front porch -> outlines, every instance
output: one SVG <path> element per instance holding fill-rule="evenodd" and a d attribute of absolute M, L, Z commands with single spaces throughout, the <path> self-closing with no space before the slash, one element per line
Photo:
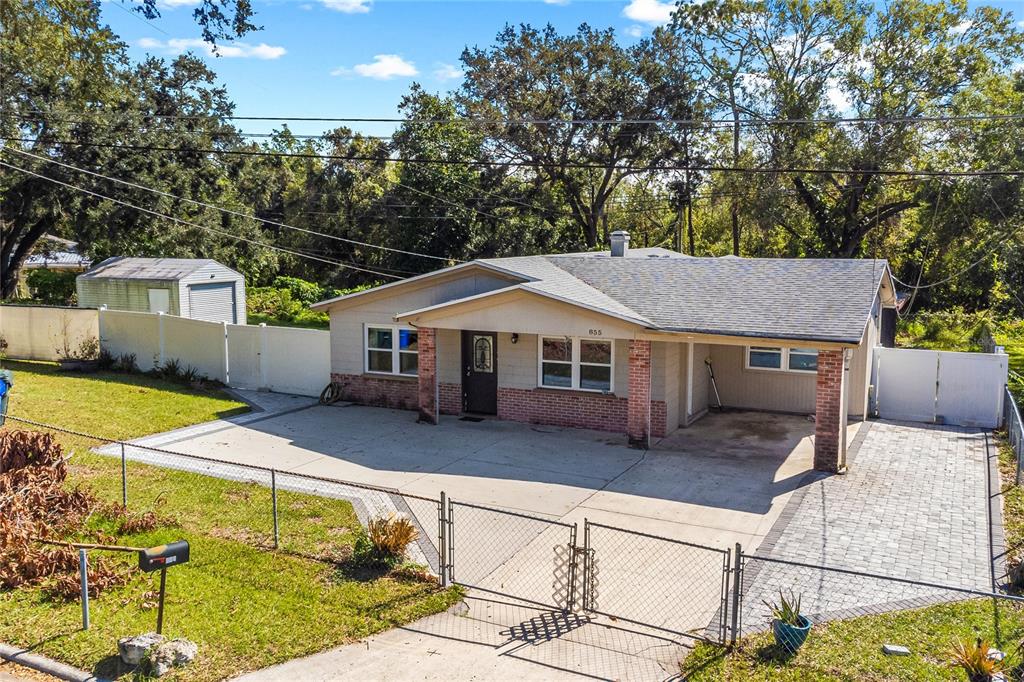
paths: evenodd
<path fill-rule="evenodd" d="M 698 342 L 686 339 L 616 338 L 595 341 L 589 338 L 510 332 L 469 332 L 459 329 L 419 327 L 419 368 L 414 391 L 421 421 L 437 424 L 440 415 L 491 414 L 500 419 L 527 423 L 601 430 L 625 434 L 631 447 L 645 448 L 681 428 L 687 428 L 718 407 L 760 410 L 767 412 L 814 415 L 814 469 L 835 472 L 844 469 L 847 439 L 843 438 L 848 415 L 863 416 L 868 386 L 846 381 L 851 365 L 868 365 L 866 355 L 835 348 L 801 349 L 810 370 L 791 372 L 749 366 L 748 346 L 734 344 Z M 574 357 L 595 343 L 607 346 L 607 366 L 586 364 Z M 474 378 L 480 369 L 486 375 L 492 396 L 481 403 L 473 396 L 480 392 Z M 559 338 L 565 340 L 560 360 L 548 355 L 548 346 L 557 346 Z M 588 372 L 592 378 L 589 389 L 579 378 Z M 595 382 L 606 376 L 604 386 Z"/>

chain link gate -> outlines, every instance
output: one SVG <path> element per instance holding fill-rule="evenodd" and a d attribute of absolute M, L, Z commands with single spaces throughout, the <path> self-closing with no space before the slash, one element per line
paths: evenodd
<path fill-rule="evenodd" d="M 579 553 L 583 558 L 582 608 L 587 611 L 659 630 L 724 644 L 730 635 L 730 577 L 733 572 L 731 551 L 615 527 L 584 520 L 584 545 Z"/>
<path fill-rule="evenodd" d="M 446 517 L 446 553 L 447 577 L 452 582 L 483 591 L 504 595 L 542 606 L 567 611 L 572 610 L 576 603 L 577 551 L 577 525 L 512 511 L 448 500 Z"/>

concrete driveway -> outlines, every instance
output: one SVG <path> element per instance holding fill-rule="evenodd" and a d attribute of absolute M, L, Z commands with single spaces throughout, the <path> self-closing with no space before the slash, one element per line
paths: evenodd
<path fill-rule="evenodd" d="M 621 436 L 600 432 L 487 420 L 474 422 L 448 417 L 435 427 L 416 423 L 413 413 L 360 406 L 310 406 L 237 423 L 207 424 L 136 441 L 184 453 L 391 488 L 402 492 L 435 497 L 443 490 L 452 500 L 515 510 L 549 519 L 580 523 L 584 519 L 722 548 L 732 547 L 737 541 L 752 549 L 767 533 L 790 496 L 811 468 L 813 422 L 803 417 L 746 412 L 713 414 L 657 443 L 647 452 L 629 449 Z"/>

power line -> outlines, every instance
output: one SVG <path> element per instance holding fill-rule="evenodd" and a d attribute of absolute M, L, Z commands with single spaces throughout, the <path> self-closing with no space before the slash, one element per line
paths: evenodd
<path fill-rule="evenodd" d="M 941 280 L 923 285 L 910 285 L 903 282 L 892 275 L 893 280 L 899 284 L 912 290 L 916 290 L 927 289 L 944 284 L 956 279 L 970 271 L 984 262 L 997 250 L 1024 228 L 1024 223 L 1013 229 L 1002 237 L 996 244 L 989 249 L 979 258 L 961 270 Z M 992 202 L 1004 219 L 1009 220 L 1009 218 L 995 199 L 990 188 L 988 193 Z"/>
<path fill-rule="evenodd" d="M 200 201 L 188 198 L 103 174 L 25 151 L 5 146 L 4 151 L 12 151 L 32 158 L 96 177 L 173 199 L 216 210 L 239 217 L 260 221 L 264 223 L 321 237 L 371 248 L 408 255 L 415 256 L 448 262 L 453 259 L 378 245 L 324 233 L 267 219 Z"/>
<path fill-rule="evenodd" d="M 0 166 L 31 175 L 46 181 L 102 199 L 110 201 L 148 214 L 243 242 L 296 256 L 313 260 L 340 267 L 398 280 L 403 278 L 371 269 L 303 253 L 275 245 L 251 239 L 182 219 L 149 209 L 90 190 L 23 168 L 0 161 Z"/>
<path fill-rule="evenodd" d="M 150 118 L 190 120 L 283 121 L 341 123 L 355 123 L 485 125 L 505 124 L 554 125 L 709 125 L 730 127 L 736 124 L 732 118 L 709 119 L 650 118 L 630 119 L 604 119 L 596 118 L 574 119 L 542 118 L 502 118 L 490 119 L 466 117 L 423 119 L 373 117 L 325 117 L 218 115 L 144 114 Z M 974 115 L 881 117 L 779 118 L 747 118 L 739 121 L 740 126 L 807 125 L 851 125 L 874 124 L 971 122 L 1004 121 L 1024 121 L 1024 114 L 980 114 Z M 46 116 L 47 112 L 31 109 L 30 114 Z"/>
<path fill-rule="evenodd" d="M 126 149 L 137 151 L 157 151 L 177 153 L 230 155 L 255 157 L 276 157 L 318 159 L 341 161 L 375 161 L 438 165 L 538 168 L 558 167 L 586 170 L 605 170 L 608 166 L 599 164 L 522 162 L 495 160 L 459 160 L 399 157 L 349 156 L 325 154 L 227 149 L 184 149 L 173 147 L 84 142 L 65 140 L 52 140 L 52 144 L 101 148 Z M 708 172 L 729 172 L 754 174 L 861 175 L 888 177 L 911 177 L 920 178 L 1024 176 L 1024 170 L 1006 170 L 988 169 L 969 171 L 902 170 L 890 169 L 853 169 L 785 167 L 749 167 L 706 165 L 666 165 L 654 167 L 626 165 L 616 165 L 618 170 L 648 172 L 685 170 Z M 38 138 L 0 137 L 7 141 L 38 142 Z"/>

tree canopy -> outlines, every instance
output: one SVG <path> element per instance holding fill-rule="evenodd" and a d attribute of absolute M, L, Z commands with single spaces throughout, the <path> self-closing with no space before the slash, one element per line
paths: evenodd
<path fill-rule="evenodd" d="M 968 7 L 966 0 L 713 0 L 678 5 L 672 23 L 643 38 L 625 41 L 611 30 L 584 25 L 570 33 L 528 25 L 503 27 L 491 45 L 465 49 L 463 84 L 452 93 L 433 93 L 414 83 L 399 105 L 403 122 L 384 140 L 342 127 L 302 140 L 285 127 L 266 140 L 254 141 L 231 126 L 232 99 L 198 57 L 130 61 L 120 40 L 100 23 L 97 0 L 64 0 L 59 4 L 16 0 L 0 5 L 0 90 L 4 109 L 0 125 L 8 147 L 31 153 L 4 152 L 3 162 L 118 200 L 123 204 L 5 167 L 0 174 L 0 288 L 10 297 L 18 270 L 44 233 L 78 240 L 88 255 L 211 256 L 241 270 L 253 284 L 268 284 L 278 275 L 302 277 L 330 289 L 409 276 L 474 257 L 601 248 L 610 230 L 629 229 L 637 244 L 672 248 L 699 256 L 884 257 L 914 290 L 918 305 L 994 307 L 1024 315 L 1021 175 L 968 173 L 1024 170 L 1024 40 L 1015 17 L 994 7 Z M 246 0 L 204 0 L 195 13 L 206 39 L 215 43 L 256 29 Z M 74 166 L 159 190 L 163 195 L 80 172 Z M 140 0 L 139 11 L 155 17 L 158 5 Z"/>

